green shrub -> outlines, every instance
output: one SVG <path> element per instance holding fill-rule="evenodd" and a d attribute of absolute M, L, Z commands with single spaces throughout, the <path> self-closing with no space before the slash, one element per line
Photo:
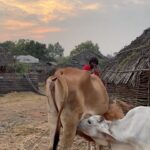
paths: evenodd
<path fill-rule="evenodd" d="M 22 63 L 18 63 L 16 64 L 15 65 L 15 69 L 16 73 L 21 73 L 19 74 L 27 73 L 29 71 L 30 65 L 28 64 Z"/>
<path fill-rule="evenodd" d="M 59 58 L 58 65 L 58 66 L 63 67 L 67 66 L 68 65 L 70 61 L 70 57 L 68 56 L 64 57 L 63 56 L 60 60 Z"/>

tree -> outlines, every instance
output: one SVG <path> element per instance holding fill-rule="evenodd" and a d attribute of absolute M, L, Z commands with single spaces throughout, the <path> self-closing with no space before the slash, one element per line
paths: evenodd
<path fill-rule="evenodd" d="M 16 42 L 15 50 L 14 48 L 13 53 L 13 54 L 18 55 L 24 55 L 29 54 L 26 50 L 26 43 L 30 40 L 20 39 Z"/>
<path fill-rule="evenodd" d="M 69 66 L 70 58 L 70 56 L 65 56 L 67 57 L 63 57 L 58 60 L 58 66 L 63 67 Z"/>
<path fill-rule="evenodd" d="M 114 57 L 110 54 L 106 54 L 108 55 L 106 56 L 108 59 L 112 59 Z"/>
<path fill-rule="evenodd" d="M 48 53 L 46 48 L 46 44 L 40 43 L 33 40 L 24 39 L 20 39 L 16 44 L 16 49 L 17 55 L 31 55 L 35 57 L 41 59 L 39 60 L 48 61 L 48 56 L 47 58 Z"/>
<path fill-rule="evenodd" d="M 11 41 L 6 41 L 2 43 L 0 43 L 0 46 L 8 50 L 9 51 L 13 52 L 13 51 L 15 48 L 15 43 Z"/>
<path fill-rule="evenodd" d="M 74 47 L 76 48 L 71 51 L 70 56 L 73 56 L 83 51 L 90 50 L 91 50 L 96 53 L 100 53 L 98 44 L 93 44 L 92 41 L 88 41 L 84 42 Z"/>
<path fill-rule="evenodd" d="M 65 48 L 61 48 L 63 47 L 58 43 L 60 42 L 55 43 L 53 46 L 53 44 L 49 44 L 48 47 L 49 57 L 51 57 L 57 59 L 63 57 L 64 49 Z"/>
<path fill-rule="evenodd" d="M 40 59 L 41 60 L 46 62 L 51 61 L 55 61 L 62 57 L 63 55 L 64 50 L 60 44 L 58 42 L 53 45 L 54 44 L 49 44 L 48 48 L 45 46 L 47 45 L 33 40 L 25 39 L 19 39 L 19 40 L 15 42 L 9 41 L 5 41 L 7 42 L 0 43 L 0 46 L 7 49 L 14 55 L 31 55 L 35 57 Z"/>
<path fill-rule="evenodd" d="M 31 55 L 35 57 L 41 59 L 39 60 L 48 61 L 48 56 L 47 58 L 48 53 L 46 48 L 46 44 L 41 43 L 33 41 L 32 39 L 31 41 L 27 42 L 26 45 L 26 52 Z"/>

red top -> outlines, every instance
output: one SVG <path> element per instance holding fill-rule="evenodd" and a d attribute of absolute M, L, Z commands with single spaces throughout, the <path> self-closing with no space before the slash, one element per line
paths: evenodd
<path fill-rule="evenodd" d="M 100 71 L 98 70 L 94 70 L 89 66 L 91 65 L 86 65 L 88 64 L 84 65 L 82 69 L 85 70 L 90 71 L 92 75 L 93 74 L 94 74 L 98 76 L 99 78 L 100 76 Z"/>
<path fill-rule="evenodd" d="M 84 65 L 82 69 L 84 70 L 91 71 L 92 70 L 90 66 L 91 65 L 86 65 L 88 64 Z"/>

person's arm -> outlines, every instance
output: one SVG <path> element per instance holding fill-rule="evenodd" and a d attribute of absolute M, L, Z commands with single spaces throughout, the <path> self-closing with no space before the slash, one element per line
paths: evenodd
<path fill-rule="evenodd" d="M 94 67 L 96 68 L 93 68 L 92 73 L 93 73 L 99 77 L 100 77 L 100 71 L 98 67 Z"/>

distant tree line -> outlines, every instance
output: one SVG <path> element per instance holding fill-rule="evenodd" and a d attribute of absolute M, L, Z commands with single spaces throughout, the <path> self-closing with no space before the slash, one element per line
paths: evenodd
<path fill-rule="evenodd" d="M 45 46 L 47 45 L 33 40 L 23 39 L 21 39 L 15 42 L 11 41 L 6 41 L 2 43 L 0 43 L 0 46 L 6 49 L 11 52 L 12 55 L 31 55 L 35 57 L 40 59 L 42 61 L 56 61 L 58 58 L 63 57 L 64 53 L 64 48 L 57 42 L 54 44 L 48 44 L 48 46 Z"/>
<path fill-rule="evenodd" d="M 49 44 L 47 45 L 33 40 L 25 39 L 19 39 L 19 40 L 15 42 L 13 41 L 7 41 L 0 43 L 0 46 L 5 48 L 9 51 L 10 51 L 12 55 L 31 55 L 35 57 L 40 59 L 42 61 L 46 62 L 51 61 L 55 61 L 62 64 L 64 63 L 65 65 L 70 59 L 70 58 L 82 52 L 83 51 L 91 50 L 95 53 L 97 54 L 101 54 L 102 55 L 100 51 L 98 44 L 95 44 L 91 41 L 87 41 L 83 42 L 78 45 L 71 51 L 69 56 L 64 57 L 64 48 L 59 44 L 61 43 L 57 42 L 54 44 Z"/>
<path fill-rule="evenodd" d="M 82 42 L 82 43 L 76 46 L 75 47 L 72 51 L 71 50 L 70 56 L 74 56 L 74 55 L 78 54 L 83 51 L 92 50 L 94 52 L 99 54 L 100 52 L 98 44 L 95 44 L 91 41 L 85 41 L 87 42 Z"/>

